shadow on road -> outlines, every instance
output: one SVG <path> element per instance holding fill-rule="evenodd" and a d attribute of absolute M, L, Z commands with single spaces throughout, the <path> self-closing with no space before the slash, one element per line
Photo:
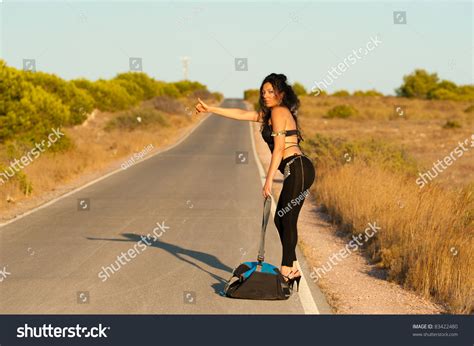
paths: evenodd
<path fill-rule="evenodd" d="M 149 243 L 151 243 L 150 247 L 158 248 L 166 251 L 177 258 L 205 272 L 219 282 L 211 285 L 216 294 L 222 295 L 223 290 L 227 280 L 203 268 L 197 264 L 183 257 L 182 255 L 186 255 L 193 258 L 214 268 L 224 270 L 229 272 L 229 277 L 234 269 L 222 263 L 219 259 L 212 255 L 199 251 L 188 249 L 161 241 L 145 237 L 147 236 L 131 233 L 121 233 L 125 238 L 120 239 L 85 237 L 90 240 L 103 240 L 112 241 L 133 242 L 137 243 L 140 241 L 144 242 L 141 237 L 146 238 Z"/>

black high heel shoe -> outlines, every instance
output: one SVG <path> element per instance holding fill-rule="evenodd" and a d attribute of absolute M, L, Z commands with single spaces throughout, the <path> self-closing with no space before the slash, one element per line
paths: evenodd
<path fill-rule="evenodd" d="M 297 285 L 296 286 L 297 293 L 298 291 L 299 293 L 299 283 L 301 278 L 301 274 L 300 276 L 294 277 L 293 278 L 290 285 L 290 287 L 293 291 L 293 285 L 296 280 Z"/>
<path fill-rule="evenodd" d="M 282 274 L 282 276 L 286 279 L 285 281 L 288 285 L 291 290 L 293 290 L 293 287 L 295 280 L 297 284 L 296 289 L 297 287 L 297 293 L 299 290 L 299 283 L 301 279 L 301 275 L 297 276 L 294 276 L 290 278 L 289 275 L 293 273 L 298 273 L 299 271 L 300 270 L 296 270 L 296 272 L 291 271 L 288 275 L 288 276 Z"/>

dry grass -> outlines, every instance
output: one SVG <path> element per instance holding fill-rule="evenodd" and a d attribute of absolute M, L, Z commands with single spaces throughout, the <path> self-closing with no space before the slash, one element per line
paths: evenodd
<path fill-rule="evenodd" d="M 345 97 L 321 96 L 301 96 L 302 105 L 299 112 L 306 116 L 312 118 L 316 117 L 321 118 L 332 108 L 337 105 L 348 104 L 360 111 L 353 119 L 364 120 L 388 120 L 396 118 L 401 118 L 411 120 L 432 120 L 434 119 L 443 124 L 448 119 L 455 119 L 461 122 L 473 119 L 473 112 L 464 112 L 473 103 L 444 100 L 431 100 L 411 99 L 395 97 L 355 97 L 351 96 Z M 404 110 L 403 116 L 395 112 L 395 106 L 402 106 Z"/>
<path fill-rule="evenodd" d="M 424 171 L 430 168 L 434 162 L 445 157 L 457 146 L 458 142 L 470 137 L 474 132 L 474 112 L 463 112 L 471 105 L 465 102 L 400 99 L 391 97 L 385 98 L 353 97 L 302 97 L 301 120 L 304 138 L 310 138 L 319 133 L 335 138 L 340 138 L 348 140 L 372 138 L 385 141 L 399 146 L 416 159 L 420 166 L 420 171 Z M 437 178 L 437 181 L 447 187 L 453 186 L 458 187 L 471 183 L 474 179 L 474 150 L 469 150 Z M 358 110 L 357 116 L 349 119 L 328 119 L 322 118 L 330 109 L 339 104 L 350 104 Z M 395 105 L 406 105 L 406 116 L 393 118 Z M 447 129 L 443 127 L 449 119 L 461 124 L 461 128 Z"/>
<path fill-rule="evenodd" d="M 382 169 L 356 162 L 336 168 L 328 169 L 318 166 L 318 179 L 315 189 L 320 202 L 324 204 L 334 220 L 338 220 L 354 233 L 362 232 L 367 226 L 368 222 L 375 222 L 381 229 L 367 248 L 373 260 L 381 266 L 388 269 L 389 278 L 428 297 L 433 297 L 455 313 L 467 313 L 473 311 L 472 293 L 474 289 L 474 249 L 472 219 L 474 192 L 466 189 L 462 192 L 447 191 L 434 184 L 420 190 L 413 182 L 412 178 L 402 176 Z"/>

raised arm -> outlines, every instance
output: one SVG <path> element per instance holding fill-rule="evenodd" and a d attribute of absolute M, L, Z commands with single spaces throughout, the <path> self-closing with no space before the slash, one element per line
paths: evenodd
<path fill-rule="evenodd" d="M 262 117 L 260 117 L 258 112 L 254 111 L 250 111 L 236 108 L 229 108 L 209 106 L 203 102 L 200 98 L 198 98 L 199 102 L 195 107 L 196 111 L 196 114 L 203 112 L 208 112 L 212 113 L 226 117 L 238 120 L 242 120 L 258 122 L 262 122 Z"/>

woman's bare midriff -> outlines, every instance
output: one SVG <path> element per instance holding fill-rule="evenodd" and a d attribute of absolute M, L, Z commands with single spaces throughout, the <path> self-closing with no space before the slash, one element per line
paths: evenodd
<path fill-rule="evenodd" d="M 288 152 L 290 154 L 285 157 L 284 155 L 282 159 L 283 160 L 295 154 L 302 155 L 302 153 L 299 147 L 288 147 L 290 148 L 285 148 L 284 152 Z M 288 139 L 296 137 L 296 142 L 289 143 L 291 142 L 286 143 L 285 144 L 286 147 L 286 144 L 295 145 L 293 144 L 298 144 L 297 136 L 293 136 L 295 135 L 291 136 L 285 137 L 285 143 L 286 141 L 286 139 Z M 288 131 L 292 129 L 290 129 L 285 129 L 285 131 Z M 269 121 L 269 125 L 271 126 L 271 121 Z M 296 123 L 294 127 L 296 128 Z"/>
<path fill-rule="evenodd" d="M 296 154 L 298 155 L 302 155 L 302 152 L 298 149 L 294 149 L 294 152 L 292 154 L 282 158 L 283 161 L 285 159 Z M 291 149 L 293 149 L 292 147 Z"/>

